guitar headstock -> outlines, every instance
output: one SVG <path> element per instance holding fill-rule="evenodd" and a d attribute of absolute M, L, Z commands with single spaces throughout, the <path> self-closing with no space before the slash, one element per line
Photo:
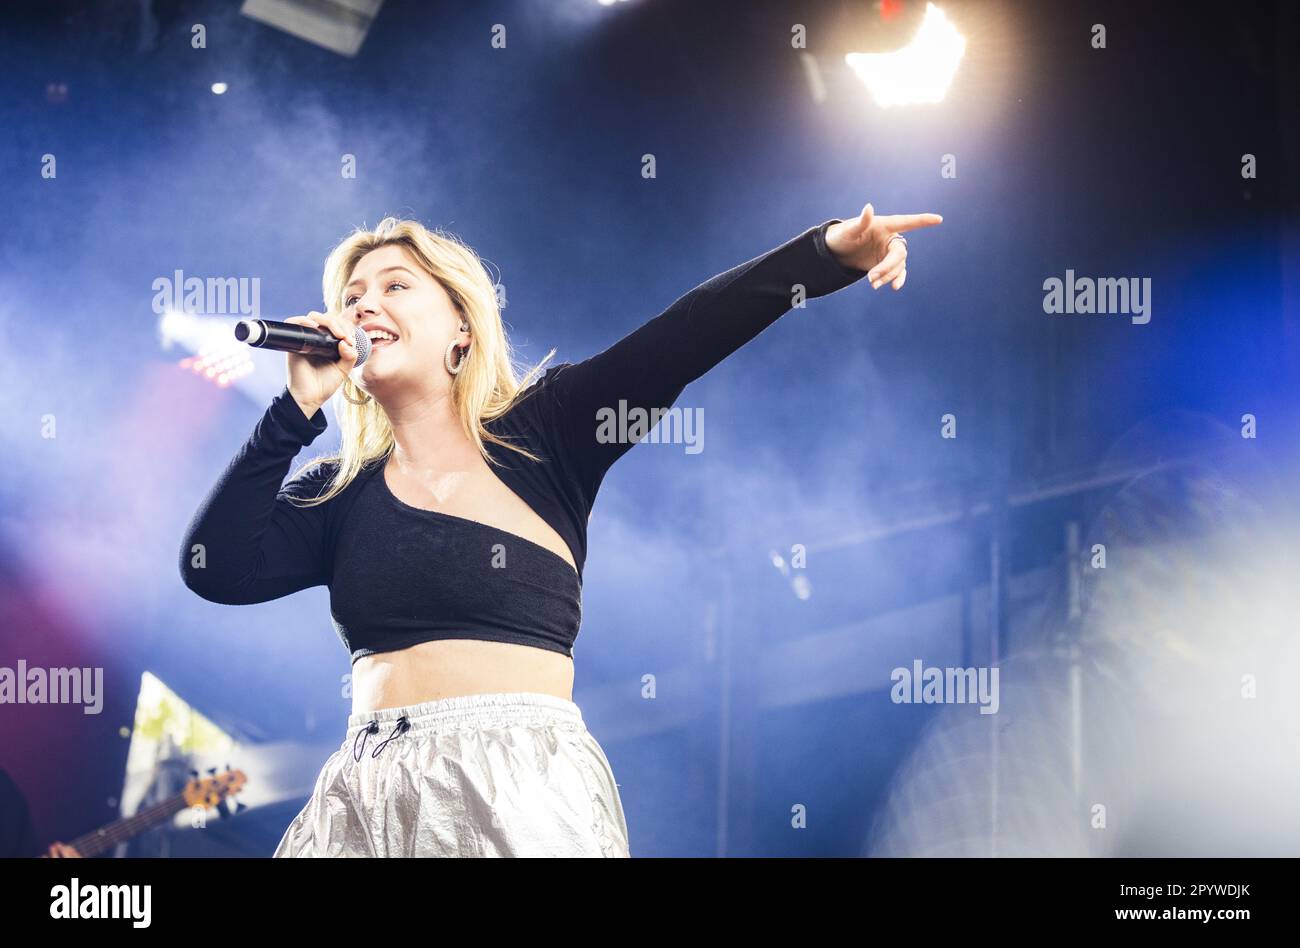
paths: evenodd
<path fill-rule="evenodd" d="M 213 808 L 243 788 L 247 781 L 244 771 L 227 769 L 225 772 L 211 776 L 204 778 L 195 777 L 189 780 L 181 794 L 187 806 L 194 807 Z"/>

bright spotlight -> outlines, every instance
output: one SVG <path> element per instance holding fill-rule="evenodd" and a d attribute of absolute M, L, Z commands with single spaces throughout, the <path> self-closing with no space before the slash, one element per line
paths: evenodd
<path fill-rule="evenodd" d="M 222 95 L 227 91 L 228 87 L 226 83 L 222 82 L 216 82 L 211 85 L 211 92 L 217 95 Z"/>
<path fill-rule="evenodd" d="M 204 349 L 194 356 L 190 356 L 180 361 L 179 366 L 224 388 L 254 371 L 254 365 L 247 351 L 242 351 L 228 347 L 217 346 Z"/>
<path fill-rule="evenodd" d="M 923 103 L 936 103 L 944 98 L 964 52 L 966 41 L 938 7 L 930 2 L 920 27 L 908 45 L 894 52 L 865 54 L 851 53 L 846 56 L 846 63 L 866 84 L 877 104 L 883 107 Z"/>
<path fill-rule="evenodd" d="M 159 342 L 166 350 L 178 345 L 196 354 L 181 359 L 177 365 L 222 387 L 226 387 L 253 372 L 255 368 L 249 347 L 235 340 L 231 328 L 232 320 L 206 318 L 183 312 L 168 310 L 160 316 L 158 324 Z"/>

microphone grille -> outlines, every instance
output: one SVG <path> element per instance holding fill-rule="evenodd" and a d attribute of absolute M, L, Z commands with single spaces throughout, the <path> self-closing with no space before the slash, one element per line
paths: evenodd
<path fill-rule="evenodd" d="M 372 345 L 365 330 L 358 326 L 355 330 L 354 346 L 357 352 L 357 358 L 354 366 L 360 366 L 366 361 L 371 353 Z"/>

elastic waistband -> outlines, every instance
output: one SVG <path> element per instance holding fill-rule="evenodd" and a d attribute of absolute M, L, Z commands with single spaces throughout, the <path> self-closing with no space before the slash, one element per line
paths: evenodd
<path fill-rule="evenodd" d="M 410 705 L 377 710 L 349 715 L 347 737 L 351 739 L 374 723 L 386 734 L 402 719 L 406 718 L 407 732 L 440 729 L 466 723 L 582 723 L 581 711 L 574 702 L 548 694 L 525 692 L 479 694 L 446 698 Z"/>

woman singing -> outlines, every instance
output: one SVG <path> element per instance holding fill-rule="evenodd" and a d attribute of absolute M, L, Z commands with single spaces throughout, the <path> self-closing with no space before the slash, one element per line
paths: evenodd
<path fill-rule="evenodd" d="M 333 624 L 352 661 L 353 704 L 344 740 L 323 766 L 312 793 L 277 845 L 275 856 L 629 856 L 628 832 L 614 776 L 572 697 L 588 518 L 605 473 L 646 431 L 613 440 L 597 412 L 671 407 L 683 389 L 786 313 L 798 297 L 820 298 L 869 275 L 873 288 L 905 284 L 906 231 L 942 222 L 936 214 L 875 216 L 869 203 L 856 220 L 833 219 L 703 283 L 611 347 L 583 362 L 533 368 L 518 380 L 492 282 L 476 253 L 454 239 L 393 218 L 347 237 L 326 260 L 323 282 L 326 310 L 288 321 L 327 329 L 340 339 L 338 360 L 288 355 L 288 381 L 199 508 L 183 541 L 180 564 L 187 588 L 217 604 L 260 604 L 312 586 L 328 585 Z M 327 428 L 323 405 L 340 390 L 335 403 L 341 450 L 308 464 L 285 484 L 294 457 Z M 358 370 L 351 340 L 359 324 L 373 339 L 372 353 Z"/>

